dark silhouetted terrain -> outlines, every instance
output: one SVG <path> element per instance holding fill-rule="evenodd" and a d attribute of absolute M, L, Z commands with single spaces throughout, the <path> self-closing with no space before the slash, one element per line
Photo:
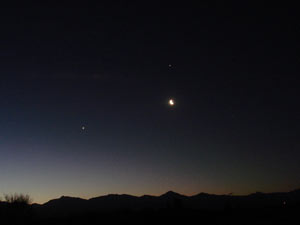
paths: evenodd
<path fill-rule="evenodd" d="M 2 224 L 172 224 L 178 222 L 185 224 L 193 223 L 202 224 L 294 224 L 292 221 L 297 218 L 300 211 L 300 190 L 290 191 L 292 192 L 280 193 L 256 193 L 245 196 L 219 195 L 215 195 L 203 193 L 189 197 L 170 191 L 160 196 L 154 196 L 146 195 L 139 197 L 128 195 L 120 195 L 114 194 L 93 198 L 87 200 L 79 198 L 61 196 L 61 198 L 51 200 L 44 204 L 18 204 L 7 202 L 0 202 L 0 213 L 2 220 Z"/>

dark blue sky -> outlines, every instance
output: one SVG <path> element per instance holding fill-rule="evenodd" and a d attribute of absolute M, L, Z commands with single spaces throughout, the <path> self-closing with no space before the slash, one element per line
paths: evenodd
<path fill-rule="evenodd" d="M 274 5 L 227 5 L 223 4 L 181 5 L 159 5 L 119 1 L 115 3 L 92 5 L 27 5 L 1 9 L 0 94 L 0 172 L 0 192 L 5 193 L 21 192 L 30 194 L 36 202 L 43 202 L 61 195 L 69 195 L 87 198 L 108 193 L 125 193 L 137 195 L 150 194 L 158 195 L 170 190 L 189 195 L 201 192 L 246 194 L 257 191 L 285 191 L 298 188 L 300 184 L 299 147 L 299 61 L 297 36 L 299 32 L 298 18 L 292 6 Z M 174 107 L 167 105 L 169 98 L 174 98 L 176 103 Z"/>

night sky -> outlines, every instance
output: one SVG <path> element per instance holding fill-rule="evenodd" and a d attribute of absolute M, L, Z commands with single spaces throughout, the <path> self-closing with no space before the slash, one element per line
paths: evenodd
<path fill-rule="evenodd" d="M 12 7 L 2 7 L 0 13 L 0 193 L 27 193 L 39 204 L 64 195 L 86 198 L 113 193 L 139 195 L 147 194 L 158 195 L 171 190 L 187 195 L 203 192 L 219 194 L 247 194 L 258 191 L 266 192 L 289 191 L 300 187 L 300 135 L 299 20 L 295 6 L 268 4 L 189 4 L 183 0 L 181 4 L 138 1 L 116 1 L 112 3 L 94 5 L 66 4 L 19 5 Z M 175 101 L 174 107 L 168 104 L 169 98 Z"/>

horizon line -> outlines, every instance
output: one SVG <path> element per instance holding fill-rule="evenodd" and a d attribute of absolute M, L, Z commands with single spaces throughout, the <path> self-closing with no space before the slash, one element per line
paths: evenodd
<path fill-rule="evenodd" d="M 103 195 L 95 196 L 96 197 L 87 198 L 75 196 L 61 195 L 60 197 L 49 199 L 49 200 L 42 203 L 40 203 L 32 202 L 31 205 L 35 204 L 42 205 L 47 203 L 53 200 L 57 200 L 63 198 L 75 198 L 85 200 L 87 201 L 95 198 L 104 197 L 112 195 L 122 196 L 123 195 L 140 198 L 145 196 L 156 197 L 160 197 L 165 195 L 169 193 L 172 193 L 180 195 L 186 197 L 191 197 L 196 196 L 202 194 L 212 195 L 219 196 L 238 196 L 236 197 L 243 196 L 248 196 L 254 194 L 260 193 L 261 194 L 268 194 L 285 193 L 289 193 L 294 191 L 298 191 L 300 190 L 300 186 L 299 188 L 296 188 L 289 191 L 284 191 L 264 192 L 259 191 L 253 192 L 251 192 L 247 194 L 234 194 L 234 192 L 226 194 L 217 194 L 205 192 L 200 192 L 196 194 L 191 195 L 187 195 L 183 194 L 170 190 L 159 195 L 144 194 L 142 195 L 134 195 L 125 193 L 119 194 L 121 193 L 111 193 Z M 0 200 L 0 202 L 4 202 L 2 201 Z"/>

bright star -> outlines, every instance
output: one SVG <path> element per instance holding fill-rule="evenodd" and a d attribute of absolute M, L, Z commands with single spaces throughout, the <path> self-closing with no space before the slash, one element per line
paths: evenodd
<path fill-rule="evenodd" d="M 170 106 L 174 106 L 175 103 L 173 99 L 170 99 L 168 103 L 169 103 Z"/>

